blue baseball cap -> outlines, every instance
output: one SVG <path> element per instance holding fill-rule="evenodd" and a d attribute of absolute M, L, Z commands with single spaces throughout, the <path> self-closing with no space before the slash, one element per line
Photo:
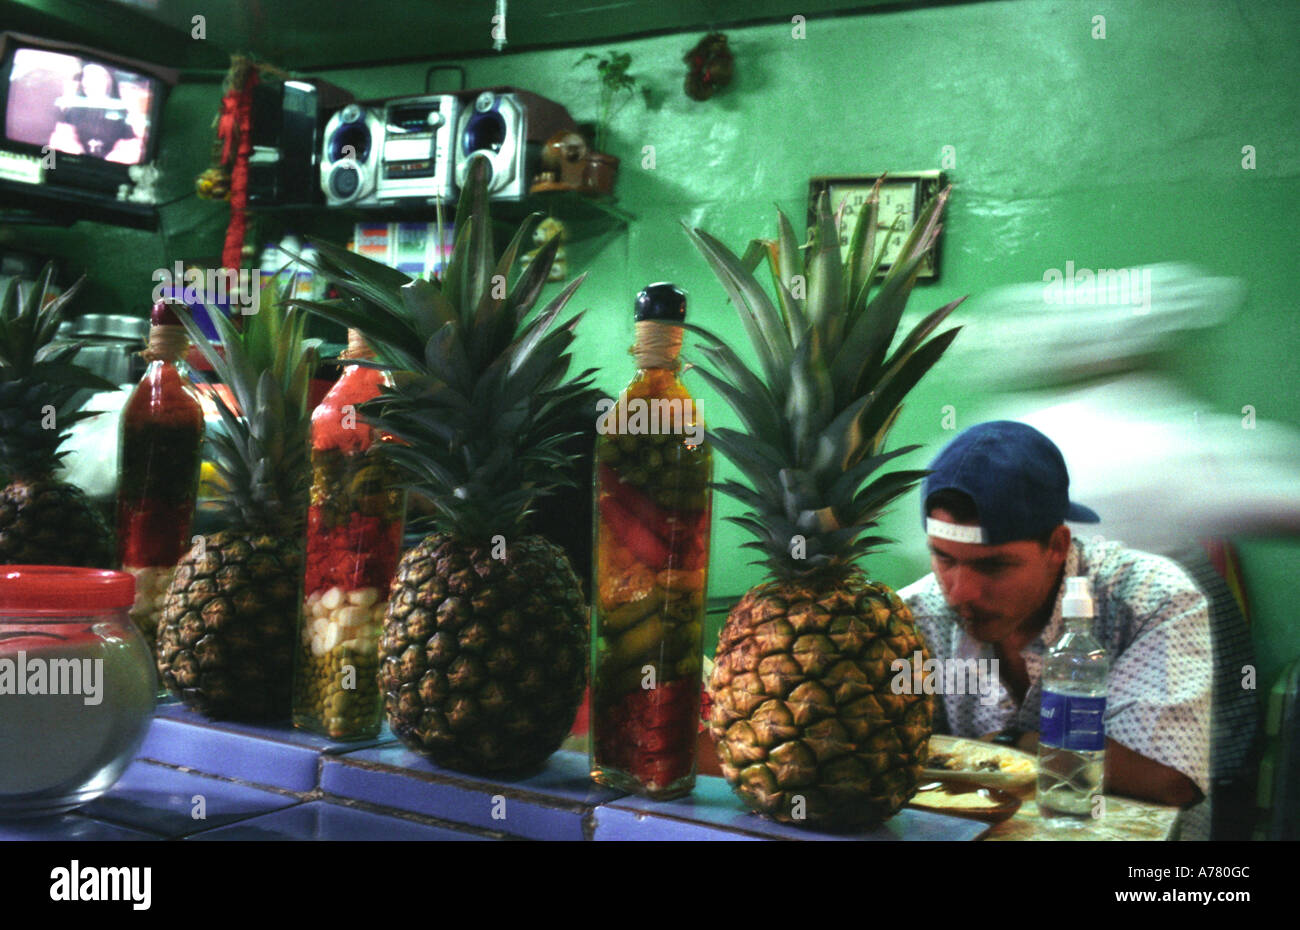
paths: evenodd
<path fill-rule="evenodd" d="M 1066 521 L 1097 523 L 1101 518 L 1091 509 L 1068 500 L 1069 475 L 1060 449 L 1046 436 L 1027 424 L 1003 420 L 976 424 L 955 437 L 930 464 L 931 473 L 924 481 L 922 499 L 922 520 L 928 534 L 961 542 L 994 545 L 1036 538 Z M 933 493 L 951 488 L 972 498 L 978 513 L 979 527 L 961 527 L 929 519 L 926 503 Z"/>

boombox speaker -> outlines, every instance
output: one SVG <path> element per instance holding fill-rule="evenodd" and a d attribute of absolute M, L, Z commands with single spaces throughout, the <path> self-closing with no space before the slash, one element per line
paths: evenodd
<path fill-rule="evenodd" d="M 325 127 L 320 176 L 322 189 L 328 205 L 371 205 L 377 203 L 376 190 L 384 142 L 383 110 L 350 104 L 332 116 Z"/>
<path fill-rule="evenodd" d="M 477 158 L 487 159 L 490 168 L 489 195 L 492 199 L 519 200 L 527 194 L 538 165 L 540 153 L 545 142 L 558 130 L 575 128 L 574 121 L 562 105 L 532 93 L 509 87 L 498 87 L 460 93 L 462 104 L 456 131 L 456 182 L 459 187 L 465 183 L 470 162 Z"/>

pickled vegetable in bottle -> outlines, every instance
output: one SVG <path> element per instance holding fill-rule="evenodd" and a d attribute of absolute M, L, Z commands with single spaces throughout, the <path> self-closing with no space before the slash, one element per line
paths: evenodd
<path fill-rule="evenodd" d="M 670 284 L 653 284 L 639 294 L 635 305 L 637 374 L 599 421 L 596 446 L 594 607 L 592 615 L 592 658 L 591 775 L 597 782 L 660 800 L 687 794 L 694 786 L 702 678 L 702 647 L 711 511 L 711 456 L 698 406 L 677 376 L 686 296 Z"/>
<path fill-rule="evenodd" d="M 175 566 L 189 546 L 199 480 L 204 423 L 201 403 L 181 359 L 190 345 L 186 333 L 167 300 L 159 300 L 152 309 L 149 344 L 144 353 L 149 366 L 123 408 L 120 430 L 120 473 L 116 512 L 119 559 L 124 570 L 136 577 L 136 596 L 130 615 L 152 649 L 165 595 L 175 572 Z"/>
<path fill-rule="evenodd" d="M 295 667 L 293 720 L 295 725 L 338 740 L 367 739 L 379 734 L 383 718 L 382 696 L 377 684 L 378 644 L 385 617 L 389 588 L 402 546 L 405 499 L 395 467 L 381 454 L 380 439 L 358 413 L 360 406 L 380 393 L 386 375 L 378 369 L 351 364 L 313 412 L 311 439 L 312 488 L 308 514 L 304 594 Z M 348 359 L 371 355 L 358 331 L 349 331 Z"/>

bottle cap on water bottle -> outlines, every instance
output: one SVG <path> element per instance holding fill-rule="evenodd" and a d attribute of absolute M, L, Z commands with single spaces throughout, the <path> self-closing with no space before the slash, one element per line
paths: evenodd
<path fill-rule="evenodd" d="M 1075 576 L 1066 578 L 1066 588 L 1062 603 L 1062 615 L 1063 619 L 1078 618 L 1092 618 L 1094 614 L 1094 607 L 1090 589 L 1090 582 L 1088 576 Z"/>

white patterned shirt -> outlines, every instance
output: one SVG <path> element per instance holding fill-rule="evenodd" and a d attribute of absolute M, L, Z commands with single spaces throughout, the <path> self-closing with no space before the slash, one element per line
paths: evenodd
<path fill-rule="evenodd" d="M 1212 655 L 1207 600 L 1184 571 L 1170 559 L 1124 548 L 1118 543 L 1074 537 L 1064 567 L 1065 576 L 1088 575 L 1094 603 L 1093 637 L 1105 648 L 1111 664 L 1104 721 L 1106 736 L 1189 777 L 1207 797 L 1209 793 L 1209 744 L 1211 716 Z M 996 683 L 995 701 L 976 693 L 942 695 L 935 703 L 934 732 L 974 738 L 1014 725 L 1026 731 L 1038 731 L 1042 672 L 1046 654 L 1065 631 L 1061 610 L 1062 583 L 1047 627 L 1021 651 L 1031 685 L 1019 706 L 1000 678 Z M 897 593 L 909 606 L 934 659 L 995 659 L 994 646 L 966 636 L 956 613 L 948 606 L 933 572 Z"/>

